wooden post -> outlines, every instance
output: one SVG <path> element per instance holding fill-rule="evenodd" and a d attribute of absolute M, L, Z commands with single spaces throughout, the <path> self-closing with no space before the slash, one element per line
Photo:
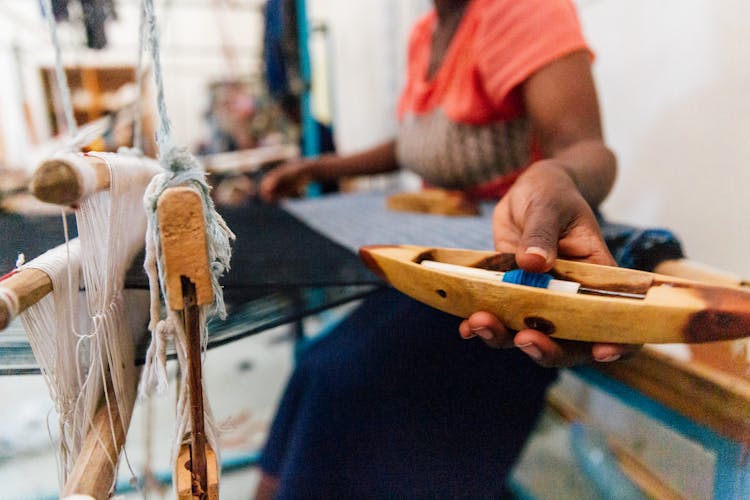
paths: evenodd
<path fill-rule="evenodd" d="M 646 494 L 651 498 L 668 499 L 678 499 L 682 498 L 679 492 L 673 489 L 656 474 L 635 454 L 628 449 L 623 443 L 612 436 L 605 434 L 606 442 L 617 461 L 623 473 Z M 553 390 L 547 396 L 547 407 L 556 415 L 568 423 L 580 422 L 591 426 L 585 412 L 559 395 Z"/>
<path fill-rule="evenodd" d="M 201 358 L 201 343 L 199 317 L 199 306 L 212 304 L 213 298 L 207 252 L 206 233 L 201 198 L 195 190 L 186 187 L 168 188 L 162 195 L 156 205 L 164 260 L 166 286 L 168 294 L 168 307 L 182 312 L 187 343 L 188 381 L 191 429 L 190 444 L 181 447 L 175 467 L 176 488 L 179 499 L 218 499 L 218 468 L 215 455 L 206 440 L 204 424 L 204 412 Z"/>

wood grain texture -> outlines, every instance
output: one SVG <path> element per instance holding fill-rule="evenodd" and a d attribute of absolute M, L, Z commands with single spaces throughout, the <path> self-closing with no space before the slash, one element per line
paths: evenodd
<path fill-rule="evenodd" d="M 183 313 L 184 329 L 187 338 L 188 388 L 189 405 L 191 428 L 190 436 L 191 450 L 191 468 L 195 492 L 208 492 L 206 445 L 202 375 L 202 349 L 199 308 L 197 304 L 195 285 L 187 278 L 182 276 Z"/>
<path fill-rule="evenodd" d="M 601 363 L 596 365 L 597 370 L 622 382 L 694 421 L 711 429 L 722 435 L 750 447 L 750 380 L 723 372 L 698 361 L 686 361 L 680 360 L 646 346 L 643 350 L 631 358 L 613 363 Z"/>
<path fill-rule="evenodd" d="M 426 268 L 418 263 L 425 259 L 465 265 L 470 258 L 476 257 L 476 262 L 487 262 L 499 255 L 492 252 L 477 252 L 403 245 L 364 247 L 359 253 L 367 265 L 402 292 L 437 309 L 465 318 L 477 311 L 493 312 L 508 328 L 519 330 L 541 324 L 546 325 L 545 332 L 553 337 L 573 340 L 638 344 L 649 343 L 701 342 L 732 339 L 750 336 L 750 293 L 734 287 L 720 287 L 687 280 L 633 270 L 558 260 L 550 274 L 578 282 L 587 287 L 618 291 L 638 291 L 646 294 L 645 299 L 636 299 L 562 293 L 550 290 L 480 278 L 468 278 Z"/>
<path fill-rule="evenodd" d="M 212 304 L 213 296 L 207 252 L 206 231 L 201 196 L 194 190 L 187 187 L 176 187 L 165 190 L 157 204 L 157 212 L 166 276 L 166 287 L 168 292 L 169 306 L 172 310 L 183 310 L 183 302 L 181 277 L 186 276 L 195 286 L 198 306 Z"/>
<path fill-rule="evenodd" d="M 211 499 L 218 498 L 218 474 L 215 457 L 206 440 L 204 425 L 204 410 L 202 377 L 201 340 L 199 305 L 209 305 L 213 300 L 207 251 L 207 240 L 202 198 L 195 190 L 187 187 L 178 187 L 165 190 L 157 202 L 157 213 L 165 270 L 166 285 L 170 309 L 182 311 L 187 344 L 188 393 L 191 429 L 187 460 L 181 453 L 175 466 L 178 498 L 190 498 Z"/>

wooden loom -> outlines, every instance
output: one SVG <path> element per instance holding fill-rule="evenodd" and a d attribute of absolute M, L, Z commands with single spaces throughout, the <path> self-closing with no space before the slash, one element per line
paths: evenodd
<path fill-rule="evenodd" d="M 175 468 L 176 489 L 180 499 L 199 498 L 218 499 L 218 469 L 216 455 L 205 439 L 202 396 L 201 349 L 198 310 L 200 305 L 210 304 L 213 299 L 206 247 L 206 235 L 202 212 L 202 203 L 198 194 L 190 188 L 168 188 L 159 200 L 157 210 L 165 260 L 167 287 L 170 299 L 169 307 L 182 312 L 188 343 L 188 365 L 192 431 L 189 444 L 181 447 Z M 67 482 L 61 490 L 62 499 L 78 495 L 99 499 L 107 497 L 115 478 L 112 463 L 116 463 L 125 441 L 128 423 L 121 425 L 116 401 L 102 402 Z M 109 169 L 101 158 L 87 156 L 73 162 L 58 158 L 44 162 L 33 176 L 30 189 L 37 198 L 49 203 L 75 206 L 85 197 L 110 187 Z M 9 310 L 4 301 L 0 301 L 0 330 L 4 329 L 13 317 L 37 302 L 52 290 L 52 282 L 45 273 L 36 269 L 21 269 L 0 283 L 16 300 L 15 310 Z M 160 168 L 154 160 L 136 158 L 152 163 L 154 174 Z M 134 399 L 124 402 L 131 410 L 135 403 Z M 95 184 L 84 182 L 83 177 L 96 180 Z"/>

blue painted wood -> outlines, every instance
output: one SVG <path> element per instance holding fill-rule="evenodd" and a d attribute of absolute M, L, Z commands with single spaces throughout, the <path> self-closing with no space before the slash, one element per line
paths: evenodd
<path fill-rule="evenodd" d="M 750 499 L 750 454 L 744 447 L 704 426 L 697 423 L 630 387 L 588 366 L 579 366 L 569 369 L 583 380 L 600 389 L 631 407 L 660 422 L 677 432 L 716 453 L 716 459 L 714 475 L 714 499 Z"/>
<path fill-rule="evenodd" d="M 715 468 L 714 481 L 714 499 L 720 500 L 729 499 L 750 499 L 750 451 L 735 443 L 731 442 L 726 442 L 723 447 L 718 450 Z"/>

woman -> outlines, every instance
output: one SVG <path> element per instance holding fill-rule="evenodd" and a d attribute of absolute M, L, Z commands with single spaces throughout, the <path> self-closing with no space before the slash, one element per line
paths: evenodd
<path fill-rule="evenodd" d="M 258 497 L 440 497 L 495 498 L 502 495 L 507 474 L 543 407 L 546 387 L 554 380 L 556 371 L 542 367 L 565 366 L 590 360 L 613 361 L 634 348 L 629 346 L 555 341 L 535 330 L 509 331 L 492 315 L 479 311 L 465 321 L 434 311 L 390 289 L 372 296 L 339 327 L 307 352 L 292 375 L 264 453 Z M 271 201 L 296 192 L 301 183 L 409 168 L 431 185 L 465 191 L 470 197 L 499 199 L 493 217 L 496 250 L 515 253 L 519 267 L 536 272 L 548 271 L 558 255 L 604 264 L 614 263 L 600 235 L 593 211 L 610 191 L 615 175 L 615 158 L 603 142 L 596 94 L 590 68 L 591 57 L 570 0 L 434 0 L 434 9 L 417 22 L 410 37 L 407 82 L 399 104 L 400 129 L 396 139 L 359 154 L 344 157 L 330 156 L 286 164 L 269 174 L 261 185 L 261 196 Z M 488 349 L 473 336 L 494 347 L 519 347 L 513 350 Z"/>

